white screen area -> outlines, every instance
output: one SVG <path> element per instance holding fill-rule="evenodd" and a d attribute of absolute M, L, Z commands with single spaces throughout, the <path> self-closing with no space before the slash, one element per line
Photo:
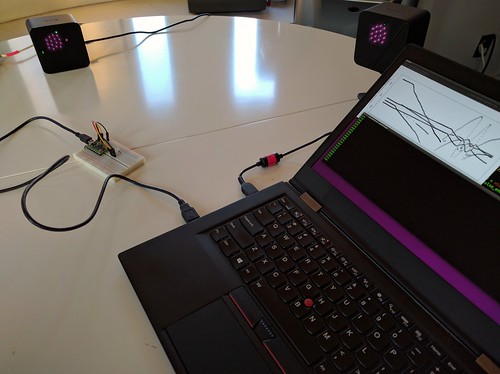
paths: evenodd
<path fill-rule="evenodd" d="M 481 185 L 500 165 L 500 112 L 472 99 L 405 66 L 401 66 L 362 111 L 416 145 L 420 147 L 455 170 Z"/>

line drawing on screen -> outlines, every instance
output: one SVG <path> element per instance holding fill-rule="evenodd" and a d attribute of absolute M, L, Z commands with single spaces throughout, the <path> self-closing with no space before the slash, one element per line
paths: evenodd
<path fill-rule="evenodd" d="M 390 128 L 480 184 L 500 165 L 500 122 L 490 117 L 485 106 L 431 80 L 427 85 L 401 74 L 392 84 L 382 97 L 372 106 L 368 113 Z"/>

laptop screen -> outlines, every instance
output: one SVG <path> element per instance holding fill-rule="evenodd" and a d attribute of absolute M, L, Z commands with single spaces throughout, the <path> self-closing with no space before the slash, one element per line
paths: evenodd
<path fill-rule="evenodd" d="M 346 196 L 422 261 L 492 319 L 500 324 L 500 291 L 497 283 L 496 254 L 500 240 L 499 220 L 500 212 L 500 104 L 407 60 L 391 76 L 314 165 L 313 169 Z"/>

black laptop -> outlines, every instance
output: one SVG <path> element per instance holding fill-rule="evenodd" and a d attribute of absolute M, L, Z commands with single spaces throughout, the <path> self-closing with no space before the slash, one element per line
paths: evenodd
<path fill-rule="evenodd" d="M 500 83 L 418 47 L 409 46 L 388 69 L 291 180 L 270 187 L 119 254 L 120 261 L 176 372 L 206 373 L 498 373 L 500 360 Z"/>

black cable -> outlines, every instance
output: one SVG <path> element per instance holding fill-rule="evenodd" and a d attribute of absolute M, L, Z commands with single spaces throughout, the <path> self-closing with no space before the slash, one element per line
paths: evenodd
<path fill-rule="evenodd" d="M 15 128 L 8 133 L 0 137 L 0 142 L 6 139 L 21 129 L 28 124 L 37 120 L 46 120 L 71 133 L 80 139 L 83 143 L 88 144 L 92 141 L 91 137 L 85 134 L 82 134 L 73 130 L 59 122 L 49 117 L 45 116 L 35 116 L 25 121 Z M 20 184 L 3 189 L 0 190 L 0 194 L 8 192 L 24 187 L 28 185 L 38 177 L 33 178 Z"/>
<path fill-rule="evenodd" d="M 293 149 L 282 154 L 282 157 L 284 157 L 290 154 L 300 150 L 311 145 L 328 136 L 332 133 L 330 132 L 329 132 L 322 135 L 311 141 Z"/>
<path fill-rule="evenodd" d="M 194 21 L 199 18 L 205 16 L 210 16 L 210 13 L 202 13 L 192 18 L 180 21 L 154 31 L 135 31 L 127 32 L 110 36 L 85 41 L 85 44 L 91 44 L 91 43 L 103 41 L 121 37 L 137 34 L 144 34 L 153 35 L 169 29 L 176 26 L 186 23 Z"/>
<path fill-rule="evenodd" d="M 35 220 L 28 210 L 26 201 L 29 192 L 34 186 L 50 173 L 62 165 L 71 157 L 67 155 L 57 161 L 41 174 L 33 179 L 26 188 L 23 193 L 21 200 L 21 205 L 23 213 L 30 223 L 41 229 L 54 232 L 62 232 L 71 231 L 82 227 L 88 224 L 96 215 L 101 203 L 109 181 L 113 178 L 118 178 L 137 186 L 147 189 L 165 194 L 175 199 L 178 203 L 180 207 L 182 216 L 187 223 L 200 217 L 199 216 L 195 209 L 183 200 L 173 193 L 164 189 L 142 183 L 131 179 L 125 176 L 118 174 L 112 174 L 106 177 L 103 183 L 95 205 L 89 217 L 82 222 L 73 226 L 63 227 L 53 227 L 45 225 Z"/>
<path fill-rule="evenodd" d="M 494 49 L 496 42 L 496 36 L 497 35 L 493 34 L 492 39 L 492 44 L 490 48 L 490 53 L 488 57 L 487 61 L 484 66 L 482 72 L 481 70 L 481 74 L 484 74 L 486 70 L 487 69 L 492 57 L 494 50 Z"/>
<path fill-rule="evenodd" d="M 49 117 L 45 116 L 34 116 L 25 121 L 14 129 L 8 133 L 0 137 L 0 142 L 4 140 L 12 135 L 28 124 L 34 121 L 39 120 L 45 120 L 50 122 L 71 133 L 77 137 L 86 144 L 89 144 L 92 139 L 91 137 L 85 134 L 82 134 L 78 132 L 73 130 L 59 122 Z"/>
<path fill-rule="evenodd" d="M 27 181 L 23 182 L 20 184 L 3 189 L 0 189 L 0 194 L 3 193 L 9 192 L 26 186 L 30 184 L 36 177 L 33 178 Z"/>
<path fill-rule="evenodd" d="M 273 166 L 279 163 L 282 158 L 300 150 L 315 143 L 331 134 L 331 132 L 328 132 L 306 143 L 286 152 L 282 154 L 278 153 L 274 153 L 267 156 L 262 157 L 254 164 L 248 167 L 241 171 L 238 177 L 238 181 L 241 187 L 241 190 L 245 196 L 247 196 L 258 191 L 253 184 L 245 181 L 243 177 L 243 174 L 252 169 L 258 167 L 268 167 Z"/>

